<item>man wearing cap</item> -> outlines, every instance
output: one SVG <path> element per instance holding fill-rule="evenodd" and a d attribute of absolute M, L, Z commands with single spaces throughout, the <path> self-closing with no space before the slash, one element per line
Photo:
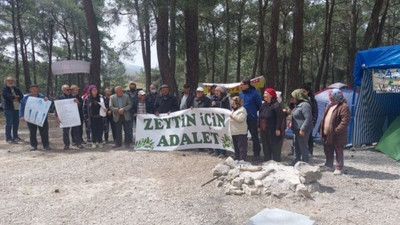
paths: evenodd
<path fill-rule="evenodd" d="M 154 114 L 154 107 L 155 101 L 158 95 L 157 92 L 157 85 L 155 84 L 151 84 L 149 88 L 150 90 L 146 97 L 146 106 L 147 108 L 146 113 Z"/>
<path fill-rule="evenodd" d="M 35 124 L 27 122 L 28 127 L 30 135 L 30 150 L 33 151 L 37 150 L 38 141 L 37 140 L 37 129 L 39 129 L 39 131 L 41 138 L 42 143 L 45 150 L 51 150 L 49 143 L 48 129 L 49 129 L 48 123 L 47 116 L 46 117 L 42 127 L 39 126 Z M 29 94 L 27 94 L 22 98 L 19 111 L 19 117 L 21 121 L 24 121 L 24 114 L 26 103 L 29 97 L 33 97 L 45 99 L 43 100 L 48 101 L 48 99 L 44 94 L 40 93 L 39 92 L 39 88 L 37 84 L 31 84 L 29 88 Z"/>
<path fill-rule="evenodd" d="M 2 91 L 2 100 L 5 118 L 6 118 L 5 134 L 7 143 L 16 143 L 21 140 L 18 135 L 19 119 L 19 110 L 20 100 L 24 97 L 20 89 L 14 85 L 14 77 L 7 77 L 5 80 L 6 85 Z"/>
<path fill-rule="evenodd" d="M 183 89 L 182 97 L 180 103 L 180 110 L 188 109 L 192 107 L 193 103 L 193 101 L 195 97 L 193 93 L 191 93 L 191 89 L 189 84 L 185 84 L 183 85 L 184 91 Z"/>
<path fill-rule="evenodd" d="M 69 128 L 71 127 L 66 127 L 62 128 L 63 130 L 63 136 L 64 150 L 68 150 L 70 146 L 70 140 L 69 133 L 71 128 L 71 130 L 71 132 L 76 136 L 80 135 L 79 134 L 79 126 L 74 126 L 76 127 Z M 62 94 L 57 98 L 60 100 L 65 99 L 69 99 L 73 98 L 75 103 L 77 104 L 77 108 L 79 102 L 71 92 L 72 91 L 69 85 L 65 84 L 61 86 Z M 55 112 L 57 123 L 61 123 L 56 110 L 56 114 Z M 77 143 L 77 147 L 79 148 L 83 148 L 84 147 L 80 144 L 82 143 Z"/>
<path fill-rule="evenodd" d="M 160 95 L 157 96 L 155 103 L 155 115 L 159 115 L 161 113 L 168 113 L 168 114 L 172 112 L 178 111 L 179 109 L 178 101 L 176 97 L 170 94 L 169 95 L 169 90 L 168 86 L 164 84 L 160 88 Z"/>
<path fill-rule="evenodd" d="M 198 87 L 196 90 L 196 96 L 194 100 L 193 99 L 193 104 L 192 108 L 206 108 L 211 107 L 211 99 L 204 95 L 204 89 L 202 87 Z"/>
<path fill-rule="evenodd" d="M 138 100 L 133 106 L 134 115 L 136 118 L 137 114 L 147 114 L 147 112 L 149 109 L 149 108 L 146 102 L 146 95 L 145 91 L 141 90 L 138 93 Z"/>
<path fill-rule="evenodd" d="M 260 155 L 261 148 L 258 135 L 258 127 L 257 120 L 258 122 L 258 117 L 257 113 L 260 108 L 262 103 L 260 94 L 257 91 L 254 86 L 251 85 L 250 79 L 243 79 L 240 85 L 241 89 L 240 97 L 243 99 L 243 105 L 247 112 L 247 121 L 248 129 L 251 135 L 253 144 L 253 150 L 254 156 L 258 158 Z"/>

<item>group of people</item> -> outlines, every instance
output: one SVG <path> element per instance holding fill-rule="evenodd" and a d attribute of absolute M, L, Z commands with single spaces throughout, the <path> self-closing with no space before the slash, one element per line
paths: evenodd
<path fill-rule="evenodd" d="M 111 130 L 115 147 L 121 147 L 123 132 L 125 148 L 131 146 L 133 135 L 134 122 L 137 114 L 154 114 L 169 113 L 185 109 L 215 107 L 231 110 L 231 132 L 235 152 L 233 157 L 237 160 L 247 160 L 248 133 L 250 133 L 253 146 L 253 155 L 256 159 L 260 158 L 262 145 L 264 160 L 281 161 L 281 153 L 286 127 L 287 117 L 291 116 L 291 127 L 294 133 L 294 140 L 295 158 L 292 165 L 299 161 L 309 162 L 309 156 L 313 154 L 312 131 L 315 125 L 318 113 L 316 103 L 311 90 L 308 86 L 295 90 L 291 93 L 292 99 L 288 109 L 283 107 L 276 91 L 272 88 L 265 89 L 262 102 L 260 94 L 251 83 L 250 79 L 243 79 L 240 84 L 241 93 L 232 97 L 223 86 L 213 85 L 208 96 L 204 92 L 204 87 L 198 87 L 193 94 L 189 85 L 184 84 L 182 94 L 179 98 L 171 94 L 167 85 L 163 85 L 158 89 L 156 85 L 152 84 L 148 93 L 142 90 L 138 90 L 134 82 L 129 82 L 129 90 L 125 91 L 121 86 L 113 88 L 106 87 L 103 96 L 94 84 L 86 86 L 83 96 L 79 96 L 79 86 L 63 84 L 61 88 L 62 93 L 57 99 L 72 99 L 78 106 L 82 126 L 63 128 L 63 136 L 64 150 L 68 150 L 71 144 L 83 149 L 83 124 L 85 124 L 87 141 L 92 143 L 91 148 L 102 148 L 103 144 L 109 142 L 109 134 Z M 334 156 L 336 152 L 336 167 L 335 174 L 341 174 L 343 166 L 343 148 L 346 143 L 347 129 L 350 118 L 349 108 L 340 89 L 332 89 L 329 93 L 330 102 L 327 107 L 320 128 L 320 133 L 324 141 L 324 150 L 326 157 L 325 167 L 333 170 Z M 29 88 L 29 93 L 23 95 L 19 88 L 14 85 L 13 77 L 7 77 L 5 86 L 2 93 L 3 99 L 3 107 L 6 119 L 6 142 L 15 143 L 20 140 L 18 133 L 19 120 L 24 121 L 24 108 L 29 96 L 41 98 L 47 101 L 47 97 L 40 93 L 38 85 L 32 84 Z M 36 137 L 37 129 L 39 129 L 44 150 L 50 150 L 48 134 L 48 124 L 47 117 L 42 127 L 28 122 L 31 150 L 36 150 L 38 143 Z M 221 149 L 211 149 L 208 153 L 221 157 L 226 157 L 226 151 Z M 61 122 L 56 111 L 57 123 Z"/>

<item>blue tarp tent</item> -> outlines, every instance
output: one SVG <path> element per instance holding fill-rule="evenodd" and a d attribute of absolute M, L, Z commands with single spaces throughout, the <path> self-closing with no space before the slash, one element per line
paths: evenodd
<path fill-rule="evenodd" d="M 372 75 L 375 70 L 395 69 L 400 73 L 400 45 L 392 45 L 360 51 L 357 54 L 353 72 L 354 78 L 354 96 L 359 87 L 359 95 L 356 102 L 353 96 L 353 102 L 355 105 L 351 108 L 352 118 L 351 122 L 352 138 L 353 145 L 357 145 L 368 144 L 378 142 L 387 128 L 400 114 L 400 93 L 378 93 L 373 90 L 373 82 Z"/>

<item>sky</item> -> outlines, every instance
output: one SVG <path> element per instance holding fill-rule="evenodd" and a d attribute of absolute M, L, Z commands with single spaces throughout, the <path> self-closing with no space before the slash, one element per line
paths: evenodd
<path fill-rule="evenodd" d="M 126 18 L 123 18 L 121 22 L 118 26 L 114 26 L 111 30 L 111 36 L 113 37 L 113 41 L 109 44 L 114 47 L 120 47 L 122 42 L 128 41 L 129 33 L 129 27 L 128 22 Z M 140 42 L 136 42 L 136 43 L 133 49 L 134 49 L 134 55 L 128 58 L 123 56 L 120 56 L 121 61 L 126 65 L 144 67 L 141 50 Z M 153 43 L 151 47 L 151 64 L 152 68 L 158 67 L 158 63 L 155 43 Z"/>

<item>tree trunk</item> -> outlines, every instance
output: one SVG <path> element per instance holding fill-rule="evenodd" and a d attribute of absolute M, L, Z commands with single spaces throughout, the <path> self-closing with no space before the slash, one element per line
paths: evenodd
<path fill-rule="evenodd" d="M 175 79 L 170 70 L 169 44 L 168 41 L 168 23 L 169 19 L 168 12 L 168 5 L 166 1 L 162 0 L 158 0 L 156 8 L 157 8 L 157 15 L 154 16 L 156 17 L 157 31 L 156 38 L 157 54 L 159 65 L 160 72 L 163 83 L 168 85 L 171 93 L 177 93 L 177 87 Z"/>
<path fill-rule="evenodd" d="M 145 46 L 146 58 L 142 59 L 144 60 L 144 64 L 146 77 L 146 88 L 148 91 L 152 82 L 151 79 L 151 49 L 150 24 L 149 5 L 149 1 L 145 1 L 144 4 L 143 17 L 144 21 L 145 33 Z"/>
<path fill-rule="evenodd" d="M 252 73 L 251 77 L 254 78 L 256 75 L 257 70 L 258 66 L 259 49 L 259 43 L 257 40 L 256 47 L 254 54 L 254 58 L 253 65 Z"/>
<path fill-rule="evenodd" d="M 199 71 L 199 53 L 198 30 L 198 0 L 187 0 L 184 12 L 185 22 L 185 28 L 186 50 L 186 67 L 187 71 L 186 76 L 186 83 L 190 85 L 191 90 L 195 90 L 198 84 L 199 76 L 200 72 Z"/>
<path fill-rule="evenodd" d="M 354 62 L 356 54 L 356 47 L 357 27 L 358 16 L 357 11 L 357 0 L 351 0 L 350 11 L 349 19 L 350 33 L 348 41 L 347 64 L 347 69 L 346 73 L 347 77 L 346 78 L 347 83 L 351 88 L 353 85 L 353 72 Z"/>
<path fill-rule="evenodd" d="M 101 81 L 100 77 L 101 69 L 101 52 L 100 39 L 97 24 L 97 19 L 95 14 L 94 11 L 93 5 L 91 0 L 83 0 L 84 9 L 89 33 L 90 34 L 91 48 L 91 62 L 89 80 L 91 84 L 95 84 L 100 91 L 101 87 Z"/>
<path fill-rule="evenodd" d="M 268 0 L 258 0 L 258 45 L 257 43 L 258 49 L 258 76 L 263 76 L 265 75 L 264 70 L 265 50 L 264 30 L 265 17 L 266 9 L 268 4 Z"/>
<path fill-rule="evenodd" d="M 299 87 L 299 82 L 298 84 L 299 77 L 299 69 L 300 57 L 302 52 L 303 46 L 303 16 L 304 4 L 304 0 L 296 0 L 294 9 L 293 14 L 293 35 L 292 50 L 290 59 L 289 78 L 289 90 L 291 91 Z"/>
<path fill-rule="evenodd" d="M 216 22 L 212 22 L 212 34 L 213 42 L 212 59 L 212 67 L 211 82 L 214 83 L 215 81 L 216 63 L 216 56 L 217 46 L 216 29 L 216 25 L 214 23 Z"/>
<path fill-rule="evenodd" d="M 384 29 L 387 16 L 387 14 L 389 6 L 389 0 L 385 0 L 385 6 L 381 19 L 380 23 L 378 28 L 373 42 L 372 47 L 377 47 L 381 45 L 382 43 L 382 39 L 383 31 Z"/>
<path fill-rule="evenodd" d="M 48 65 L 47 84 L 47 96 L 54 96 L 53 82 L 52 79 L 53 75 L 52 74 L 52 57 L 53 45 L 54 29 L 54 25 L 51 21 L 49 24 L 49 32 L 47 52 L 48 54 Z"/>
<path fill-rule="evenodd" d="M 230 14 L 229 12 L 230 8 L 229 4 L 229 0 L 225 0 L 225 14 L 226 32 L 225 49 L 224 62 L 223 81 L 223 83 L 227 83 L 228 82 L 229 64 L 229 57 L 230 39 Z"/>
<path fill-rule="evenodd" d="M 325 23 L 324 34 L 323 49 L 321 55 L 321 59 L 316 78 L 314 90 L 319 90 L 320 88 L 321 79 L 326 82 L 327 77 L 322 77 L 326 60 L 328 56 L 329 52 L 329 42 L 331 34 L 331 25 L 335 0 L 331 0 L 331 3 L 327 0 L 326 3 L 326 10 Z M 323 84 L 326 85 L 326 84 L 327 83 Z"/>
<path fill-rule="evenodd" d="M 13 37 L 14 49 L 15 73 L 15 77 L 17 86 L 19 86 L 19 70 L 18 45 L 17 29 L 15 11 L 16 13 L 15 3 L 13 0 L 8 2 L 11 6 L 11 22 Z"/>
<path fill-rule="evenodd" d="M 363 40 L 361 47 L 361 49 L 366 49 L 370 47 L 370 44 L 373 39 L 375 33 L 378 28 L 379 22 L 379 16 L 384 3 L 384 0 L 375 0 L 375 3 L 372 11 L 371 16 L 369 20 L 367 28 L 364 35 Z"/>
<path fill-rule="evenodd" d="M 279 27 L 279 15 L 280 1 L 278 0 L 274 0 L 272 1 L 271 22 L 270 40 L 269 42 L 267 60 L 267 69 L 265 78 L 268 83 L 266 83 L 266 87 L 276 87 L 275 79 L 279 74 L 278 62 L 277 43 Z"/>
<path fill-rule="evenodd" d="M 33 75 L 34 83 L 37 84 L 36 69 L 36 65 L 35 48 L 34 36 L 31 30 L 31 42 L 32 58 L 32 65 Z"/>
<path fill-rule="evenodd" d="M 170 6 L 170 30 L 171 30 L 170 34 L 170 38 L 169 42 L 170 46 L 169 50 L 170 60 L 170 64 L 169 68 L 171 77 L 173 77 L 174 87 L 175 85 L 174 92 L 177 97 L 179 94 L 179 90 L 175 79 L 176 69 L 176 6 L 176 0 L 169 0 L 171 1 Z"/>
<path fill-rule="evenodd" d="M 26 53 L 25 44 L 24 34 L 22 29 L 21 18 L 22 15 L 20 10 L 21 10 L 20 0 L 16 0 L 17 19 L 18 29 L 20 40 L 20 48 L 23 65 L 24 76 L 25 82 L 25 89 L 27 93 L 29 91 L 29 87 L 31 83 L 31 81 L 29 73 L 29 64 Z"/>
<path fill-rule="evenodd" d="M 241 76 L 241 64 L 242 46 L 242 21 L 244 10 L 245 5 L 246 1 L 244 0 L 242 0 L 239 4 L 239 14 L 238 19 L 237 36 L 238 40 L 237 41 L 237 52 L 238 56 L 237 57 L 236 76 L 236 82 L 240 82 Z"/>

